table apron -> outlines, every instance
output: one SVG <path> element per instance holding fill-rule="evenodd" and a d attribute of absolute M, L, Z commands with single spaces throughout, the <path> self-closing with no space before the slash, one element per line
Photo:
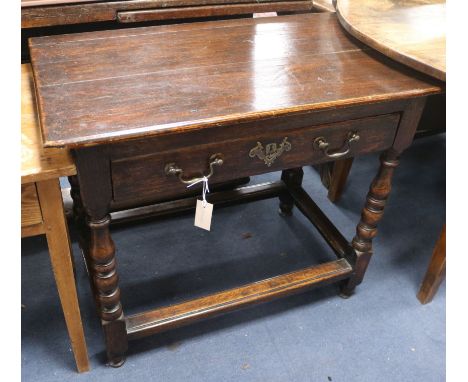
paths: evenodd
<path fill-rule="evenodd" d="M 255 130 L 249 137 L 236 138 L 236 129 L 231 129 L 231 137 L 222 141 L 209 141 L 203 144 L 181 148 L 168 146 L 166 150 L 157 150 L 149 153 L 145 150 L 140 156 L 136 151 L 134 156 L 121 158 L 114 153 L 110 161 L 113 203 L 121 203 L 135 199 L 154 200 L 176 195 L 183 196 L 188 193 L 187 186 L 175 175 L 166 174 L 166 166 L 172 164 L 183 171 L 183 180 L 195 179 L 210 173 L 209 161 L 215 154 L 223 158 L 223 165 L 212 166 L 211 185 L 242 177 L 255 175 L 329 161 L 382 150 L 390 147 L 394 140 L 400 117 L 399 112 L 383 115 L 295 129 L 269 131 L 268 128 Z M 321 138 L 323 147 L 319 147 L 318 142 Z M 136 140 L 134 146 L 139 147 Z"/>

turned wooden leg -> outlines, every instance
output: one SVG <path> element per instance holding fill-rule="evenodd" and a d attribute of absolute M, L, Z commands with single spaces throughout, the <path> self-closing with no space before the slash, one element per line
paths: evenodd
<path fill-rule="evenodd" d="M 120 290 L 118 284 L 118 276 L 116 268 L 115 247 L 109 231 L 110 219 L 109 213 L 112 196 L 111 172 L 107 146 L 99 146 L 72 152 L 77 169 L 77 178 L 71 178 L 72 196 L 77 205 L 73 208 L 79 220 L 86 220 L 82 227 L 82 248 L 88 263 L 89 271 L 93 287 L 93 292 L 104 333 L 109 366 L 118 367 L 125 362 L 125 354 L 128 348 L 126 325 L 120 299 Z M 86 218 L 82 219 L 83 214 Z"/>
<path fill-rule="evenodd" d="M 372 239 L 377 235 L 377 225 L 383 215 L 385 204 L 391 190 L 391 181 L 394 170 L 399 164 L 397 152 L 391 149 L 382 154 L 380 159 L 381 163 L 378 174 L 373 181 L 367 196 L 366 202 L 361 214 L 361 218 L 356 230 L 356 234 L 352 241 L 352 245 L 356 253 L 356 261 L 354 266 L 355 272 L 353 276 L 342 284 L 341 289 L 341 296 L 346 298 L 352 294 L 356 286 L 362 282 L 366 270 L 372 254 Z"/>
<path fill-rule="evenodd" d="M 430 263 L 419 291 L 417 297 L 422 304 L 429 303 L 433 298 L 445 276 L 446 266 L 446 228 L 444 224 L 443 229 L 434 249 L 430 262 Z"/>
<path fill-rule="evenodd" d="M 100 219 L 89 217 L 87 223 L 89 230 L 89 246 L 88 251 L 90 272 L 94 286 L 94 295 L 98 308 L 105 337 L 109 365 L 113 367 L 120 367 L 124 362 L 127 349 L 127 337 L 125 324 L 122 307 L 120 301 L 120 290 L 118 286 L 118 277 L 116 269 L 115 248 L 109 230 L 110 216 L 108 215 Z"/>
<path fill-rule="evenodd" d="M 83 372 L 89 370 L 89 366 L 87 350 L 81 318 L 76 289 L 73 268 L 72 254 L 62 201 L 62 196 L 58 179 L 52 179 L 38 182 L 36 184 L 41 207 L 50 258 L 60 300 L 78 371 Z"/>
<path fill-rule="evenodd" d="M 301 186 L 303 177 L 303 172 L 302 168 L 291 169 L 282 171 L 281 180 L 285 183 L 292 186 Z M 280 215 L 285 216 L 292 216 L 292 210 L 294 206 L 294 200 L 289 193 L 285 193 L 279 196 L 280 203 L 279 206 L 279 211 Z"/>

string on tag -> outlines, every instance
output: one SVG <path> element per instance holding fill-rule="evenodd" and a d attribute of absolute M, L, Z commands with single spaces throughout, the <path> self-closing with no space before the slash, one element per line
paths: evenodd
<path fill-rule="evenodd" d="M 192 187 L 192 186 L 201 182 L 203 183 L 202 192 L 202 199 L 203 207 L 206 207 L 207 203 L 206 196 L 206 194 L 210 192 L 208 185 L 208 178 L 205 176 L 202 177 L 204 178 L 200 178 L 187 186 L 187 188 Z"/>

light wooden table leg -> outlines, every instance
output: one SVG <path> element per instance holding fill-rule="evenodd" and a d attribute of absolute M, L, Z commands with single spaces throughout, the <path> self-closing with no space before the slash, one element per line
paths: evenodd
<path fill-rule="evenodd" d="M 443 229 L 434 249 L 429 266 L 419 291 L 417 297 L 422 304 L 425 304 L 431 301 L 445 277 L 446 263 L 446 226 L 444 225 Z"/>
<path fill-rule="evenodd" d="M 74 275 L 70 242 L 64 212 L 60 185 L 58 179 L 53 179 L 37 182 L 37 189 L 43 217 L 45 231 L 54 275 L 74 355 L 78 371 L 83 372 L 89 370 L 89 364 L 86 345 L 78 301 Z"/>

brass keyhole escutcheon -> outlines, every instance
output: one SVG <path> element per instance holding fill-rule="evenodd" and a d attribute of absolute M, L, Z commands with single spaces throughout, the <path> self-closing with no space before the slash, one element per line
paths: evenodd
<path fill-rule="evenodd" d="M 282 153 L 286 151 L 290 151 L 292 147 L 291 143 L 288 141 L 288 137 L 285 137 L 279 145 L 276 143 L 268 143 L 264 149 L 263 145 L 258 141 L 256 146 L 250 150 L 249 155 L 250 158 L 258 157 L 261 161 L 262 159 L 269 168 L 277 158 L 282 155 Z"/>

